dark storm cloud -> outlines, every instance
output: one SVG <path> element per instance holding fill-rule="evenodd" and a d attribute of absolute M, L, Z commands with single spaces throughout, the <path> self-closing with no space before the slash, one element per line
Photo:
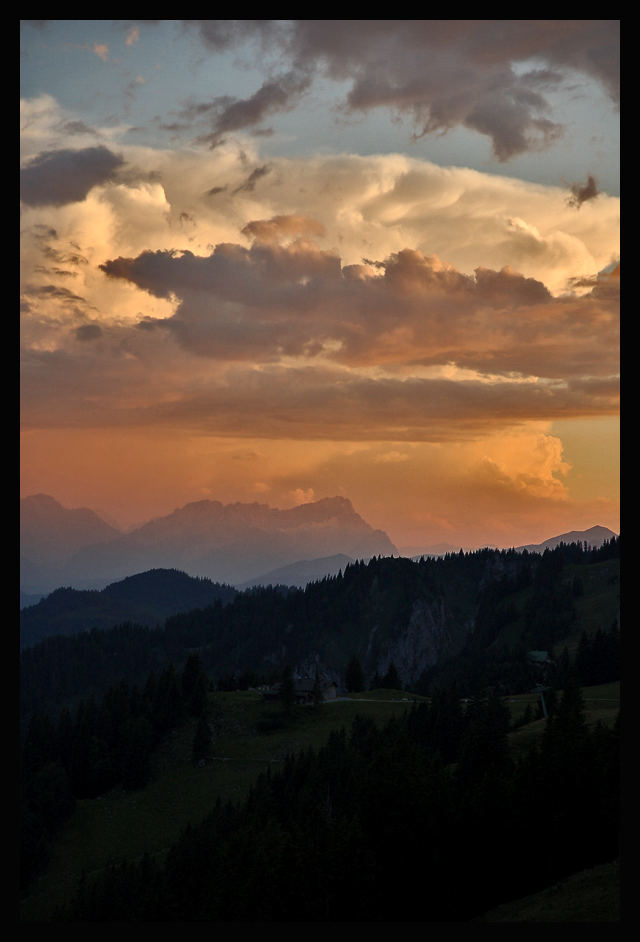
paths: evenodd
<path fill-rule="evenodd" d="M 570 186 L 571 196 L 567 198 L 567 204 L 578 209 L 586 201 L 596 198 L 599 194 L 597 182 L 593 175 L 589 175 L 585 184 L 575 183 Z"/>
<path fill-rule="evenodd" d="M 32 206 L 41 206 L 50 205 L 59 206 L 84 200 L 92 188 L 112 179 L 115 171 L 123 165 L 123 159 L 102 145 L 78 150 L 69 149 L 45 152 L 39 155 L 20 171 L 20 198 L 26 204 Z"/>
<path fill-rule="evenodd" d="M 75 329 L 75 335 L 77 339 L 83 342 L 92 341 L 101 337 L 103 332 L 100 326 L 96 324 L 85 324 Z"/>
<path fill-rule="evenodd" d="M 255 95 L 243 102 L 228 102 L 217 117 L 221 127 L 214 126 L 213 137 L 220 134 L 228 121 L 234 128 L 251 126 L 265 114 L 288 109 L 309 86 L 312 70 L 336 80 L 352 82 L 342 109 L 345 113 L 384 108 L 413 119 L 415 138 L 448 131 L 459 124 L 491 138 L 495 154 L 502 162 L 522 152 L 547 146 L 561 135 L 562 127 L 551 115 L 551 104 L 542 92 L 559 86 L 573 69 L 599 81 L 616 103 L 619 99 L 619 20 L 380 20 L 202 21 L 184 21 L 186 28 L 196 28 L 205 44 L 215 51 L 237 48 L 245 40 L 259 40 L 265 53 L 278 49 L 293 69 L 264 85 Z M 531 59 L 542 60 L 546 66 L 518 74 L 513 65 Z"/>
<path fill-rule="evenodd" d="M 232 191 L 236 194 L 243 191 L 248 192 L 252 192 L 255 188 L 256 182 L 271 171 L 269 165 L 262 165 L 264 166 L 257 167 L 242 184 Z"/>
<path fill-rule="evenodd" d="M 212 119 L 212 133 L 199 136 L 198 141 L 209 143 L 212 148 L 223 142 L 226 133 L 254 127 L 271 114 L 284 112 L 294 107 L 311 85 L 312 77 L 307 70 L 294 70 L 264 82 L 258 91 L 246 99 L 238 99 L 227 96 L 218 97 L 211 102 L 189 106 L 184 113 L 193 116 L 208 114 Z"/>
<path fill-rule="evenodd" d="M 617 298 L 589 295 L 583 298 L 554 298 L 542 283 L 505 267 L 500 272 L 479 267 L 471 277 L 431 256 L 407 248 L 382 261 L 375 276 L 361 265 L 341 266 L 338 256 L 321 250 L 303 235 L 286 245 L 277 245 L 277 236 L 297 236 L 309 223 L 294 217 L 275 217 L 259 227 L 256 222 L 245 230 L 256 238 L 251 248 L 229 243 L 218 245 L 209 257 L 165 251 L 144 252 L 136 258 L 116 258 L 99 267 L 110 277 L 124 279 L 158 297 L 179 299 L 175 313 L 170 318 L 145 321 L 145 326 L 170 331 L 185 350 L 220 361 L 276 362 L 283 357 L 305 357 L 310 364 L 319 357 L 349 366 L 400 365 L 431 367 L 454 363 L 461 367 L 493 373 L 535 375 L 558 379 L 573 375 L 614 375 L 618 363 Z"/>

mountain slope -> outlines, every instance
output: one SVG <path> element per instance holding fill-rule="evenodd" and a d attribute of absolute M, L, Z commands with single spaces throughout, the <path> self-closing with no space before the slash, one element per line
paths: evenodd
<path fill-rule="evenodd" d="M 617 535 L 608 528 L 600 526 L 594 526 L 586 530 L 578 531 L 572 531 L 556 536 L 550 538 L 539 544 L 529 544 L 517 547 L 517 551 L 527 550 L 529 552 L 543 553 L 547 549 L 553 549 L 561 543 L 569 544 L 576 543 L 584 544 L 586 542 L 589 547 L 599 547 L 605 542 L 610 540 Z"/>
<path fill-rule="evenodd" d="M 28 590 L 32 586 L 38 593 L 43 587 L 49 590 L 61 584 L 64 565 L 66 560 L 89 545 L 109 542 L 119 536 L 119 531 L 103 520 L 97 513 L 87 508 L 67 509 L 49 495 L 37 494 L 20 500 L 20 521 L 21 585 Z"/>
<path fill-rule="evenodd" d="M 66 579 L 71 583 L 86 579 L 120 578 L 132 572 L 152 568 L 179 568 L 194 576 L 203 576 L 219 582 L 237 585 L 271 570 L 304 559 L 312 559 L 341 553 L 356 558 L 369 558 L 374 555 L 391 555 L 398 552 L 387 535 L 366 523 L 346 498 L 334 497 L 282 511 L 257 503 L 224 505 L 217 501 L 202 501 L 191 503 L 164 517 L 151 521 L 134 531 L 109 542 L 87 548 L 70 559 L 65 568 Z"/>
<path fill-rule="evenodd" d="M 194 578 L 176 570 L 153 570 L 128 577 L 101 590 L 77 590 L 70 588 L 59 588 L 36 604 L 22 610 L 20 618 L 20 631 L 21 647 L 29 646 L 54 635 L 68 635 L 95 628 L 107 629 L 117 624 L 128 622 L 150 627 L 161 625 L 169 616 L 195 609 L 206 608 L 218 600 L 225 603 L 231 601 L 236 595 L 234 588 L 213 583 L 206 579 Z"/>
<path fill-rule="evenodd" d="M 239 585 L 239 590 L 256 586 L 282 585 L 303 588 L 309 583 L 330 576 L 336 575 L 356 560 L 344 554 L 337 554 L 332 556 L 309 560 L 302 560 L 266 573 Z"/>

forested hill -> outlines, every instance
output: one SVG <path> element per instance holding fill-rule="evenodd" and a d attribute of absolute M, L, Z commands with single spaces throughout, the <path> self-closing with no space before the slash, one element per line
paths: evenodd
<path fill-rule="evenodd" d="M 236 589 L 216 583 L 206 578 L 192 577 L 175 569 L 155 569 L 131 576 L 109 585 L 101 591 L 95 590 L 82 591 L 69 588 L 59 588 L 36 604 L 22 609 L 20 616 L 20 643 L 23 648 L 54 635 L 69 635 L 96 628 L 108 629 L 121 622 L 134 622 L 140 625 L 154 628 L 161 626 L 169 615 L 211 605 L 219 600 L 226 604 L 236 596 Z"/>
<path fill-rule="evenodd" d="M 344 683 L 347 664 L 356 657 L 369 687 L 393 670 L 401 687 L 426 694 L 442 681 L 457 684 L 462 694 L 491 686 L 503 694 L 529 689 L 540 678 L 526 656 L 531 649 L 547 651 L 553 661 L 569 640 L 575 650 L 584 632 L 591 638 L 600 630 L 616 649 L 619 599 L 619 537 L 596 549 L 562 545 L 541 555 L 491 549 L 417 561 L 385 556 L 347 566 L 344 572 L 299 589 L 258 588 L 237 593 L 233 599 L 167 617 L 162 628 L 151 629 L 131 621 L 103 630 L 85 631 L 74 637 L 51 637 L 22 651 L 21 688 L 23 717 L 34 711 L 55 709 L 79 696 L 97 695 L 119 680 L 141 684 L 148 671 L 174 663 L 180 668 L 190 652 L 197 651 L 213 685 L 238 684 L 241 677 L 268 682 L 277 679 L 287 664 L 300 674 L 320 669 L 340 686 Z"/>
<path fill-rule="evenodd" d="M 562 545 L 541 555 L 491 550 L 432 559 L 377 558 L 299 590 L 258 589 L 237 594 L 233 600 L 169 617 L 161 629 L 128 624 L 45 639 L 21 654 L 21 885 L 27 912 L 49 860 L 52 867 L 51 898 L 40 901 L 54 922 L 291 920 L 458 921 L 472 919 L 503 902 L 537 892 L 578 871 L 616 859 L 619 852 L 619 723 L 587 725 L 580 687 L 620 680 L 618 609 L 620 547 L 618 537 L 597 549 Z M 229 744 L 239 729 L 238 704 L 259 703 L 238 745 L 241 761 L 230 779 L 250 762 L 278 755 L 242 802 L 224 792 Z M 400 712 L 384 726 L 356 712 L 350 731 L 338 726 L 318 752 L 300 746 L 298 722 L 326 731 L 344 707 L 377 705 L 384 686 Z M 354 691 L 376 691 L 326 706 L 294 704 L 293 672 L 320 668 Z M 54 864 L 68 853 L 72 836 L 109 849 L 80 875 L 75 897 L 65 866 L 58 872 Z M 111 814 L 121 802 L 135 808 L 131 828 L 149 819 L 153 834 L 131 848 Z M 545 691 L 539 711 L 510 712 L 511 693 Z M 189 783 L 182 806 L 188 823 L 177 841 L 175 829 L 161 830 L 175 817 L 178 792 Z M 246 688 L 261 681 L 281 682 L 277 704 Z M 287 756 L 266 747 L 278 730 L 286 733 Z"/>

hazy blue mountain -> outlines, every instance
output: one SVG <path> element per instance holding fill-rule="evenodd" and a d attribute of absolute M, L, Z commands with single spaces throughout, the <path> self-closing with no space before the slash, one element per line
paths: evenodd
<path fill-rule="evenodd" d="M 580 531 L 572 531 L 556 536 L 550 538 L 539 544 L 528 544 L 514 548 L 519 551 L 526 550 L 530 552 L 542 553 L 547 549 L 553 549 L 561 543 L 569 544 L 574 543 L 586 543 L 590 547 L 599 547 L 605 542 L 610 540 L 617 535 L 608 528 L 596 525 L 588 529 Z"/>
<path fill-rule="evenodd" d="M 60 585 L 63 581 L 64 567 L 68 559 L 89 545 L 108 542 L 119 536 L 119 531 L 105 521 L 94 511 L 87 508 L 67 509 L 49 495 L 39 494 L 20 499 L 20 585 L 28 594 L 42 594 Z"/>
<path fill-rule="evenodd" d="M 344 570 L 346 566 L 355 561 L 353 557 L 342 554 L 337 554 L 332 556 L 309 560 L 302 560 L 269 572 L 240 584 L 237 588 L 242 589 L 258 586 L 281 585 L 303 588 L 310 582 L 317 581 L 327 576 L 333 576 Z"/>
<path fill-rule="evenodd" d="M 32 594 L 20 591 L 20 609 L 25 608 L 37 604 L 43 597 L 43 593 L 32 593 Z"/>
<path fill-rule="evenodd" d="M 441 556 L 448 553 L 457 552 L 463 547 L 456 545 L 442 542 L 437 544 L 431 545 L 403 546 L 399 547 L 400 554 L 405 557 L 410 558 L 419 558 L 422 556 Z"/>
<path fill-rule="evenodd" d="M 177 568 L 193 576 L 205 577 L 217 582 L 236 585 L 296 562 L 341 554 L 355 559 L 397 554 L 397 549 L 385 533 L 370 526 L 355 510 L 347 498 L 333 497 L 283 510 L 257 503 L 236 503 L 227 505 L 209 500 L 193 502 L 126 533 L 119 533 L 105 523 L 106 531 L 96 531 L 95 539 L 78 541 L 77 551 L 70 552 L 66 544 L 59 545 L 57 553 L 38 557 L 39 567 L 27 567 L 21 584 L 24 590 L 33 592 L 62 585 L 87 588 L 98 587 L 136 572 L 159 568 Z M 55 548 L 55 528 L 47 538 L 49 547 Z"/>
<path fill-rule="evenodd" d="M 523 545 L 514 548 L 518 551 L 526 550 L 530 552 L 543 553 L 546 548 L 552 549 L 562 542 L 568 544 L 578 542 L 582 543 L 586 542 L 591 547 L 597 547 L 617 535 L 606 527 L 594 526 L 586 530 L 578 531 L 571 531 L 548 539 L 540 543 Z M 400 554 L 409 558 L 418 559 L 422 556 L 431 556 L 436 557 L 459 552 L 461 548 L 466 552 L 476 548 L 441 542 L 437 544 L 422 547 L 412 546 L 406 546 L 400 547 Z M 499 548 L 492 545 L 487 544 L 487 548 Z"/>

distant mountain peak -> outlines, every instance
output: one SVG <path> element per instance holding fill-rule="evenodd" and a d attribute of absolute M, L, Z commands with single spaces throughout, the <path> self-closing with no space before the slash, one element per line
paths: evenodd
<path fill-rule="evenodd" d="M 23 585 L 33 592 L 38 587 L 64 584 L 85 587 L 120 580 L 136 571 L 177 568 L 193 576 L 204 576 L 220 583 L 237 584 L 295 563 L 343 554 L 354 559 L 397 554 L 397 550 L 385 532 L 373 527 L 356 512 L 350 500 L 342 496 L 333 496 L 283 509 L 256 502 L 237 502 L 228 504 L 208 499 L 193 501 L 124 533 L 114 531 L 103 522 L 103 529 L 77 526 L 75 545 L 64 545 L 60 538 L 63 532 L 59 522 L 51 519 L 48 527 L 46 559 L 41 548 L 43 529 L 38 518 L 59 515 L 66 520 L 66 532 L 71 529 L 73 515 L 85 513 L 80 511 L 66 511 L 55 502 L 47 503 L 50 513 L 25 512 L 23 519 L 32 518 L 31 539 L 23 541 Z M 32 565 L 32 561 L 40 563 L 39 570 Z M 101 519 L 93 514 L 94 523 Z"/>
<path fill-rule="evenodd" d="M 43 493 L 39 493 L 37 494 L 29 495 L 21 499 L 21 503 L 24 505 L 41 506 L 46 507 L 63 506 L 51 496 Z"/>
<path fill-rule="evenodd" d="M 561 543 L 567 544 L 578 543 L 586 543 L 591 547 L 599 547 L 605 542 L 610 540 L 618 536 L 615 532 L 606 527 L 595 525 L 585 530 L 576 531 L 570 531 L 550 538 L 538 544 L 528 544 L 516 547 L 514 548 L 519 551 L 525 550 L 535 552 L 544 552 L 545 549 L 553 549 Z"/>

